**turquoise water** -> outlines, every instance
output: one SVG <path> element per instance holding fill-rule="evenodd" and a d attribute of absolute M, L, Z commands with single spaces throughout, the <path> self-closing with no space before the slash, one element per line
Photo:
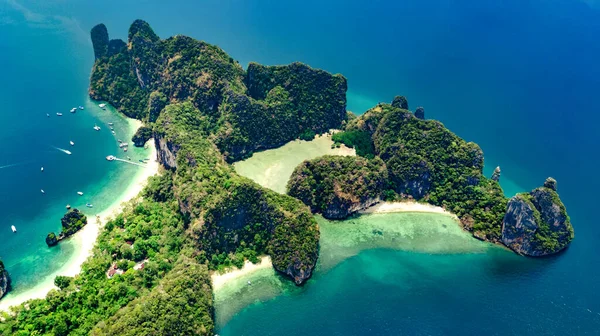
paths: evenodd
<path fill-rule="evenodd" d="M 0 2 L 0 12 L 4 21 L 0 30 L 0 63 L 3 67 L 0 83 L 0 123 L 3 129 L 0 136 L 0 255 L 12 277 L 12 290 L 9 296 L 15 296 L 35 286 L 42 279 L 60 269 L 78 250 L 71 241 L 66 241 L 53 248 L 47 248 L 44 238 L 49 231 L 59 232 L 61 218 L 68 203 L 91 216 L 107 208 L 124 190 L 140 168 L 132 165 L 106 161 L 105 156 L 113 153 L 124 158 L 124 153 L 119 151 L 117 139 L 129 140 L 133 130 L 127 121 L 113 110 L 101 110 L 96 103 L 88 100 L 86 91 L 93 57 L 86 40 L 81 40 L 58 27 L 45 26 L 41 23 L 33 25 L 22 21 L 19 13 L 6 9 L 7 4 Z M 147 155 L 143 149 L 132 149 L 127 153 L 135 161 Z M 72 115 L 69 110 L 80 105 L 85 107 Z M 113 122 L 116 135 L 111 134 L 108 122 Z M 68 155 L 56 148 L 68 149 L 73 155 Z M 102 128 L 98 133 L 92 128 L 96 123 Z M 88 202 L 94 205 L 93 210 L 85 207 Z M 11 224 L 17 228 L 18 233 L 12 233 Z M 11 18 L 15 21 L 9 25 L 5 22 Z M 63 113 L 62 117 L 56 116 L 57 111 Z M 78 191 L 84 192 L 83 196 L 76 195 Z"/>
<path fill-rule="evenodd" d="M 600 10 L 594 1 L 564 0 L 481 0 L 319 1 L 182 1 L 167 4 L 157 0 L 138 2 L 108 1 L 90 3 L 83 1 L 42 2 L 2 0 L 0 4 L 0 59 L 4 68 L 0 81 L 3 158 L 37 158 L 36 145 L 61 140 L 43 136 L 35 125 L 37 113 L 78 105 L 84 100 L 92 54 L 86 32 L 97 22 L 106 23 L 112 36 L 125 38 L 128 25 L 137 17 L 149 21 L 159 35 L 187 34 L 219 45 L 241 62 L 255 61 L 274 65 L 298 60 L 347 76 L 349 87 L 349 109 L 360 113 L 377 101 L 390 101 L 395 94 L 407 95 L 411 107 L 424 105 L 427 117 L 439 119 L 460 136 L 480 144 L 486 155 L 486 173 L 499 164 L 503 169 L 502 184 L 507 195 L 539 186 L 547 176 L 555 177 L 577 233 L 572 246 L 559 257 L 537 260 L 518 258 L 503 251 L 480 254 L 442 255 L 385 249 L 359 253 L 313 279 L 295 295 L 286 295 L 249 307 L 229 321 L 220 333 L 253 335 L 314 333 L 347 335 L 428 334 L 506 334 L 595 334 L 600 328 L 600 295 L 595 288 L 600 281 L 600 257 L 596 243 L 600 233 L 596 218 L 596 195 L 600 185 L 595 172 L 600 163 L 598 155 L 600 53 Z M 2 213 L 21 216 L 33 223 L 50 206 L 38 198 L 39 181 L 29 180 L 39 168 L 35 164 L 30 175 L 15 170 L 1 169 L 3 189 L 18 190 L 2 196 Z M 65 175 L 56 187 L 79 178 L 92 186 L 108 177 L 100 168 L 86 176 Z M 5 249 L 8 233 L 1 235 L 0 255 L 17 253 L 14 245 Z M 64 187 L 64 198 L 54 202 L 59 211 L 72 189 Z M 17 191 L 31 183 L 31 193 Z"/>

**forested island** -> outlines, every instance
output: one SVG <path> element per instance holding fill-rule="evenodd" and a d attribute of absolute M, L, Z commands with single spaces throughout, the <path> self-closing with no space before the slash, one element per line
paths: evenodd
<path fill-rule="evenodd" d="M 46 237 L 46 244 L 50 247 L 56 245 L 60 241 L 72 235 L 78 231 L 82 228 L 87 224 L 87 217 L 77 209 L 70 209 L 61 219 L 61 223 L 62 229 L 58 236 L 54 232 L 50 232 Z"/>
<path fill-rule="evenodd" d="M 318 257 L 319 228 L 312 212 L 339 219 L 382 200 L 412 199 L 439 205 L 456 214 L 465 228 L 478 238 L 506 245 L 519 253 L 533 256 L 554 253 L 566 247 L 573 237 L 573 231 L 552 179 L 537 190 L 506 200 L 497 181 L 483 177 L 483 153 L 477 144 L 465 142 L 436 121 L 425 120 L 424 108 L 409 112 L 407 99 L 398 96 L 391 104 L 380 104 L 358 117 L 346 112 L 346 78 L 298 63 L 280 66 L 264 66 L 252 62 L 246 69 L 217 46 L 180 35 L 161 40 L 145 21 L 137 20 L 129 28 L 128 41 L 111 39 L 103 23 L 91 30 L 95 59 L 89 91 L 91 98 L 108 102 L 126 115 L 143 121 L 145 125 L 133 138 L 138 145 L 153 137 L 164 172 L 150 179 L 142 194 L 114 219 L 104 225 L 92 254 L 76 278 L 56 277 L 57 288 L 44 299 L 30 301 L 3 315 L 2 334 L 104 335 L 191 334 L 214 335 L 214 310 L 209 272 L 255 260 L 261 255 L 270 255 L 275 269 L 301 286 L 312 274 Z M 355 147 L 359 157 L 327 156 L 300 164 L 288 184 L 288 195 L 279 194 L 237 174 L 230 164 L 258 151 L 278 147 L 297 138 L 308 139 L 331 129 L 342 129 L 333 140 Z"/>

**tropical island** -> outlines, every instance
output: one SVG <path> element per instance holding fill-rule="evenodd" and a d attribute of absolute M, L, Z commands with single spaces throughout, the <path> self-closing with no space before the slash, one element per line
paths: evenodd
<path fill-rule="evenodd" d="M 562 251 L 573 238 L 572 226 L 556 190 L 556 181 L 549 179 L 538 189 L 506 199 L 497 180 L 483 177 L 483 153 L 477 144 L 465 142 L 436 121 L 426 120 L 423 107 L 410 113 L 407 99 L 399 96 L 390 104 L 380 104 L 358 117 L 346 112 L 346 78 L 298 63 L 280 66 L 264 66 L 252 62 L 246 69 L 218 47 L 180 35 L 161 40 L 145 21 L 136 20 L 129 29 L 128 42 L 110 38 L 103 23 L 91 30 L 95 59 L 89 90 L 90 98 L 108 102 L 121 112 L 146 124 L 133 138 L 138 145 L 153 137 L 162 173 L 150 179 L 142 194 L 102 228 L 91 257 L 83 264 L 81 273 L 74 278 L 56 277 L 56 288 L 43 299 L 31 300 L 4 313 L 1 334 L 107 335 L 186 334 L 214 334 L 214 311 L 210 272 L 233 266 L 240 267 L 247 261 L 257 262 L 260 256 L 269 255 L 274 269 L 298 285 L 305 283 L 314 270 L 319 253 L 319 227 L 312 213 L 322 213 L 325 217 L 341 219 L 381 201 L 415 200 L 441 207 L 459 216 L 462 226 L 477 238 L 504 245 L 523 255 L 542 256 Z M 295 139 L 311 139 L 332 129 L 342 129 L 332 139 L 356 149 L 357 157 L 327 156 L 302 163 L 290 178 L 288 196 L 272 191 L 236 173 L 231 164 L 259 151 L 279 147 Z"/>
<path fill-rule="evenodd" d="M 77 209 L 70 209 L 63 217 L 61 220 L 62 229 L 58 236 L 54 232 L 50 232 L 46 237 L 46 243 L 49 247 L 54 246 L 59 242 L 64 239 L 74 234 L 81 229 L 87 224 L 87 217 Z"/>

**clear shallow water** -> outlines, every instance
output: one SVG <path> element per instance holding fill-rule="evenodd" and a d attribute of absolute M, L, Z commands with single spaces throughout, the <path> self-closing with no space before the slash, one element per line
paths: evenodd
<path fill-rule="evenodd" d="M 286 185 L 295 168 L 305 160 L 316 158 L 325 155 L 355 155 L 354 151 L 344 146 L 343 148 L 331 148 L 333 142 L 329 136 L 319 136 L 309 142 L 298 140 L 292 141 L 274 150 L 265 151 L 254 154 L 252 158 L 242 161 L 236 162 L 234 166 L 236 170 L 240 175 L 252 178 L 261 185 L 271 189 L 280 193 L 286 193 Z"/>
<path fill-rule="evenodd" d="M 284 327 L 287 334 L 313 327 L 314 334 L 332 334 L 337 330 L 352 334 L 446 333 L 490 333 L 593 334 L 600 328 L 600 295 L 595 288 L 600 281 L 600 257 L 596 242 L 600 235 L 596 212 L 596 192 L 600 187 L 595 169 L 600 163 L 597 155 L 600 101 L 596 99 L 600 86 L 600 44 L 600 12 L 591 0 L 467 1 L 448 0 L 396 1 L 289 1 L 285 2 L 183 1 L 168 4 L 157 0 L 141 2 L 106 1 L 91 3 L 77 0 L 55 2 L 17 1 L 17 7 L 0 0 L 0 43 L 2 64 L 23 64 L 2 69 L 0 97 L 3 104 L 18 92 L 37 99 L 52 86 L 52 97 L 67 97 L 66 108 L 78 103 L 62 93 L 77 87 L 83 98 L 93 55 L 86 34 L 95 23 L 106 22 L 112 37 L 126 38 L 127 27 L 137 17 L 149 21 L 161 37 L 182 33 L 217 44 L 243 63 L 256 61 L 267 64 L 281 64 L 299 60 L 330 71 L 343 73 L 349 80 L 349 109 L 359 113 L 379 101 L 390 101 L 395 94 L 407 95 L 411 107 L 425 105 L 427 117 L 439 119 L 458 135 L 480 144 L 485 152 L 487 175 L 498 164 L 503 168 L 502 184 L 507 195 L 539 186 L 548 175 L 558 179 L 560 193 L 575 226 L 576 239 L 567 252 L 555 258 L 539 260 L 516 258 L 509 254 L 487 254 L 445 256 L 409 253 L 384 250 L 370 251 L 372 267 L 388 261 L 403 265 L 411 260 L 423 263 L 417 278 L 427 288 L 420 292 L 406 291 L 365 278 L 345 277 L 343 263 L 327 274 L 334 276 L 323 281 L 333 283 L 343 278 L 342 287 L 321 289 L 349 297 L 361 288 L 365 300 L 339 301 L 347 306 L 330 306 L 337 301 L 320 302 L 328 311 L 310 304 L 311 296 L 291 314 L 284 303 L 303 299 L 284 297 L 266 310 L 253 306 L 229 323 L 243 334 L 251 334 L 256 327 L 265 334 Z M 32 129 L 29 118 L 13 118 L 12 125 L 21 132 Z M 437 258 L 451 259 L 457 272 L 441 272 Z M 348 270 L 371 266 L 359 262 L 362 254 L 348 260 Z M 383 301 L 379 296 L 394 297 L 395 293 L 406 295 L 396 301 Z M 411 309 L 399 309 L 399 302 L 422 313 L 411 316 Z M 17 105 L 33 104 L 32 99 L 19 98 Z M 393 316 L 374 314 L 380 310 L 395 312 Z M 427 279 L 439 280 L 442 273 L 442 286 Z M 52 72 L 54 80 L 40 77 Z M 49 33 L 49 25 L 61 33 Z M 28 77 L 20 69 L 31 70 Z"/>
<path fill-rule="evenodd" d="M 12 290 L 7 296 L 15 296 L 35 286 L 42 279 L 62 268 L 77 252 L 76 246 L 68 240 L 51 249 L 45 245 L 45 236 L 49 231 L 59 232 L 61 219 L 67 204 L 80 209 L 90 216 L 107 208 L 126 188 L 140 168 L 106 161 L 105 156 L 111 154 L 123 155 L 118 148 L 117 138 L 129 140 L 134 130 L 128 121 L 110 109 L 103 111 L 87 98 L 88 75 L 94 58 L 86 40 L 82 40 L 58 27 L 45 26 L 41 23 L 32 25 L 22 21 L 20 12 L 7 9 L 7 3 L 0 2 L 0 17 L 4 20 L 0 30 L 0 62 L 3 66 L 0 82 L 0 123 L 3 129 L 0 135 L 0 245 L 0 256 L 12 277 Z M 135 161 L 146 156 L 144 149 L 131 149 L 128 154 Z M 72 114 L 69 110 L 82 104 L 85 109 Z M 111 134 L 108 123 L 113 121 L 116 135 Z M 99 133 L 92 128 L 96 124 L 102 127 Z M 93 210 L 85 207 L 87 202 L 94 204 Z M 69 156 L 57 148 L 72 151 Z M 17 233 L 11 233 L 11 224 L 17 228 Z M 83 191 L 85 196 L 77 196 L 76 191 Z M 56 116 L 57 111 L 64 114 L 60 117 Z M 12 19 L 13 23 L 5 24 Z"/>

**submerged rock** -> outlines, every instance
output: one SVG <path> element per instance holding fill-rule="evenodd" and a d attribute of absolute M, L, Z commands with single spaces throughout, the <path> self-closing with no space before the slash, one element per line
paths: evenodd
<path fill-rule="evenodd" d="M 499 182 L 501 174 L 501 170 L 499 166 L 497 166 L 494 171 L 491 177 L 492 180 L 498 182 Z"/>
<path fill-rule="evenodd" d="M 530 256 L 543 256 L 556 253 L 567 247 L 574 237 L 574 232 L 565 208 L 558 195 L 554 189 L 547 187 L 545 182 L 545 186 L 528 193 L 519 194 L 509 200 L 506 214 L 503 221 L 502 230 L 502 242 L 517 253 Z M 555 180 L 550 186 L 556 186 Z"/>

